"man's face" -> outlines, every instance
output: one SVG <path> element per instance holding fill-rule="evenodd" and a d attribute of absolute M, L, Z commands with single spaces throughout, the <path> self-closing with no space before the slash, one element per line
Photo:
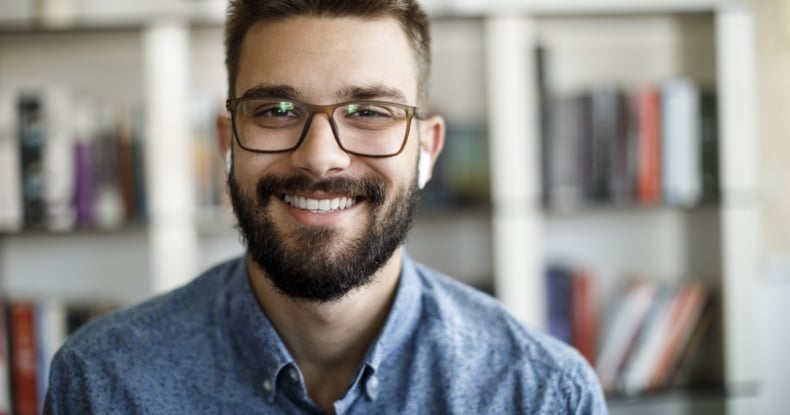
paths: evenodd
<path fill-rule="evenodd" d="M 322 301 L 338 299 L 352 289 L 366 284 L 401 244 L 412 222 L 417 192 L 415 181 L 418 140 L 417 126 L 413 125 L 404 151 L 399 155 L 387 158 L 373 158 L 350 155 L 338 147 L 326 116 L 317 114 L 299 148 L 291 152 L 276 154 L 252 153 L 234 145 L 234 162 L 229 184 L 234 208 L 251 257 L 283 293 L 295 298 Z M 417 89 L 416 64 L 405 34 L 394 20 L 387 19 L 375 21 L 350 18 L 300 18 L 273 23 L 258 24 L 249 31 L 243 42 L 235 92 L 240 97 L 256 92 L 317 104 L 327 104 L 358 99 L 390 101 L 416 106 Z"/>

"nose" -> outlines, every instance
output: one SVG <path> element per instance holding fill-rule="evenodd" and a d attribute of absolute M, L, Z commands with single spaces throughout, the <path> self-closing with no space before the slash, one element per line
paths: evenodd
<path fill-rule="evenodd" d="M 328 114 L 316 113 L 306 127 L 305 135 L 300 145 L 291 154 L 291 161 L 294 167 L 316 178 L 322 178 L 339 172 L 347 168 L 350 164 L 350 156 L 339 145 L 333 133 Z"/>

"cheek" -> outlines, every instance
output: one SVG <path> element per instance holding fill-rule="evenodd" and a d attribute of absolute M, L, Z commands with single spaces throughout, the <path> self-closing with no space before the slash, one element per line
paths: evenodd
<path fill-rule="evenodd" d="M 249 182 L 256 183 L 264 175 L 268 172 L 273 170 L 283 156 L 276 154 L 263 154 L 244 152 L 247 154 L 240 154 L 241 152 L 236 149 L 233 162 L 233 173 L 237 181 L 244 183 Z"/>

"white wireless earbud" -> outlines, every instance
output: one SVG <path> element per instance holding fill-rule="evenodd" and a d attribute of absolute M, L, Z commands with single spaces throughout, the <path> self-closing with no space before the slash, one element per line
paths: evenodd
<path fill-rule="evenodd" d="M 225 158 L 226 170 L 227 174 L 230 174 L 232 167 L 232 153 L 231 149 L 228 149 L 225 154 Z"/>
<path fill-rule="evenodd" d="M 418 162 L 418 185 L 419 189 L 423 189 L 429 180 L 431 167 L 431 157 L 429 153 L 425 150 L 421 150 L 419 155 Z"/>

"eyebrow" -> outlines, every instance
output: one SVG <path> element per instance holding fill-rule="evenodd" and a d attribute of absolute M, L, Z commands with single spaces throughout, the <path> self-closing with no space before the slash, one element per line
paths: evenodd
<path fill-rule="evenodd" d="M 240 98 L 260 98 L 267 97 L 287 99 L 294 100 L 298 100 L 300 96 L 299 92 L 293 87 L 286 85 L 274 85 L 260 84 L 244 91 Z"/>
<path fill-rule="evenodd" d="M 403 92 L 396 88 L 389 87 L 382 84 L 373 84 L 375 85 L 355 86 L 343 86 L 334 94 L 339 101 L 356 100 L 375 100 L 382 99 L 404 104 L 408 104 L 408 100 Z M 283 84 L 260 84 L 246 90 L 239 98 L 258 98 L 267 97 L 294 100 L 301 100 L 302 94 L 295 88 L 291 86 Z"/>
<path fill-rule="evenodd" d="M 336 96 L 339 100 L 347 100 L 351 99 L 358 100 L 371 100 L 382 99 L 389 100 L 407 105 L 408 101 L 403 92 L 395 88 L 380 84 L 374 84 L 376 85 L 358 86 L 349 86 L 341 88 L 337 91 Z"/>

